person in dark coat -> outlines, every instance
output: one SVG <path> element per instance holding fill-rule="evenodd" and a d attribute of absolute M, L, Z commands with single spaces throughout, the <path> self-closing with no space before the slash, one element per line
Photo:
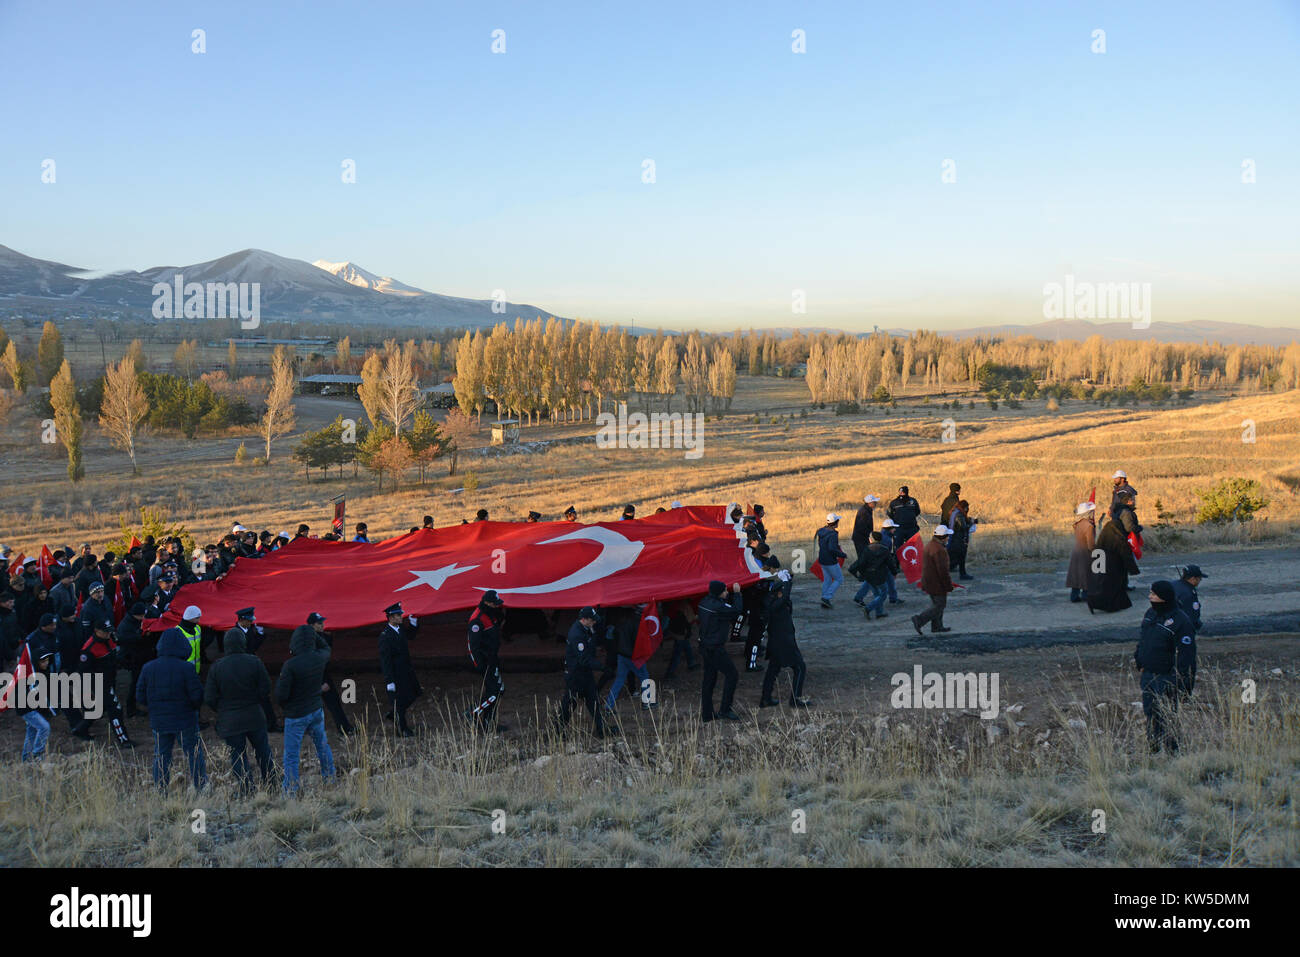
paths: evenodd
<path fill-rule="evenodd" d="M 861 559 L 871 542 L 871 535 L 874 530 L 874 508 L 879 499 L 875 494 L 869 494 L 864 497 L 863 504 L 856 513 L 851 539 L 855 548 L 856 558 Z"/>
<path fill-rule="evenodd" d="M 354 734 L 356 730 L 345 713 L 338 683 L 331 673 L 330 665 L 327 663 L 324 674 L 324 687 L 322 691 L 322 699 L 324 706 L 330 713 L 340 733 L 346 736 Z M 325 617 L 313 611 L 307 618 L 306 624 L 312 627 L 315 635 L 318 650 L 332 651 L 332 642 L 324 628 Z"/>
<path fill-rule="evenodd" d="M 668 603 L 665 609 L 664 636 L 673 640 L 673 652 L 668 658 L 668 670 L 664 672 L 664 681 L 671 679 L 677 672 L 677 661 L 686 658 L 686 671 L 694 671 L 699 665 L 691 648 L 691 630 L 695 625 L 696 619 L 695 610 L 689 601 L 683 600 Z"/>
<path fill-rule="evenodd" d="M 923 634 L 922 625 L 930 621 L 932 633 L 950 632 L 951 628 L 943 625 L 948 593 L 954 589 L 949 570 L 949 557 L 944 541 L 950 532 L 945 525 L 935 526 L 931 541 L 926 544 L 923 554 L 920 587 L 931 599 L 931 606 L 920 614 L 911 617 L 911 621 L 918 635 Z"/>
<path fill-rule="evenodd" d="M 400 601 L 385 609 L 387 623 L 379 638 L 379 653 L 381 668 L 392 704 L 399 735 L 406 737 L 414 735 L 406 720 L 407 710 L 422 692 L 411 661 L 408 641 L 416 635 L 419 620 L 412 618 L 408 624 L 404 622 L 404 614 Z"/>
<path fill-rule="evenodd" d="M 23 635 L 18 614 L 15 609 L 17 596 L 13 591 L 0 592 L 0 671 L 11 672 L 19 654 L 23 639 Z"/>
<path fill-rule="evenodd" d="M 614 712 L 619 694 L 626 685 L 632 697 L 639 699 L 641 691 L 648 687 L 649 677 L 645 664 L 637 665 L 633 659 L 640 620 L 640 609 L 632 607 L 612 609 L 609 618 L 613 627 L 617 658 L 615 675 L 604 705 L 607 712 Z M 659 707 L 657 702 L 642 702 L 642 709 L 649 710 Z M 635 685 L 629 680 L 633 675 L 637 679 Z"/>
<path fill-rule="evenodd" d="M 1097 537 L 1094 550 L 1103 553 L 1094 556 L 1089 565 L 1087 579 L 1087 601 L 1090 611 L 1116 612 L 1131 607 L 1132 602 L 1127 593 L 1128 571 L 1132 558 L 1130 545 L 1118 521 L 1112 517 L 1105 524 Z"/>
<path fill-rule="evenodd" d="M 499 666 L 499 654 L 502 624 L 506 615 L 504 603 L 494 590 L 488 590 L 482 597 L 478 606 L 470 616 L 467 643 L 470 659 L 482 679 L 478 704 L 465 715 L 481 728 L 504 731 L 508 728 L 496 720 L 499 698 L 504 689 Z"/>
<path fill-rule="evenodd" d="M 106 589 L 102 581 L 97 580 L 92 582 L 88 590 L 87 596 L 82 605 L 80 621 L 83 641 L 92 637 L 94 627 L 98 622 L 112 618 L 112 607 L 105 599 Z"/>
<path fill-rule="evenodd" d="M 904 543 L 898 536 L 898 525 L 891 519 L 886 517 L 881 525 L 880 531 L 882 536 L 881 543 L 889 552 L 893 560 L 892 564 L 894 571 L 886 577 L 885 583 L 889 598 L 889 604 L 902 604 L 906 601 L 899 597 L 896 588 L 895 577 L 900 569 L 897 559 L 897 550 Z"/>
<path fill-rule="evenodd" d="M 1135 651 L 1135 663 L 1141 673 L 1142 705 L 1147 721 L 1148 740 L 1153 753 L 1162 750 L 1175 753 L 1179 745 L 1167 723 L 1178 706 L 1178 674 L 1186 669 L 1194 673 L 1195 665 L 1194 629 L 1190 620 L 1178 607 L 1173 584 L 1167 581 L 1157 581 L 1152 584 L 1148 597 L 1151 604 L 1142 621 L 1138 645 Z"/>
<path fill-rule="evenodd" d="M 882 532 L 872 532 L 872 541 L 856 565 L 863 582 L 854 598 L 854 602 L 864 608 L 865 617 L 869 620 L 874 610 L 877 618 L 889 616 L 883 609 L 888 592 L 887 583 L 899 570 L 897 559 L 884 544 Z M 868 603 L 865 596 L 870 589 L 873 599 Z"/>
<path fill-rule="evenodd" d="M 188 660 L 191 652 L 190 644 L 178 628 L 169 628 L 163 632 L 158 642 L 158 657 L 143 666 L 137 688 L 137 700 L 148 708 L 155 746 L 153 780 L 158 787 L 165 791 L 169 780 L 173 748 L 178 738 L 189 763 L 193 787 L 201 791 L 207 784 L 205 760 L 199 739 L 198 712 L 203 700 L 203 687 L 193 666 Z"/>
<path fill-rule="evenodd" d="M 803 685 L 806 674 L 806 665 L 797 644 L 791 603 L 792 577 L 788 570 L 780 569 L 769 582 L 765 602 L 769 628 L 767 651 L 770 665 L 764 678 L 760 696 L 760 708 L 780 705 L 772 695 L 778 674 L 783 667 L 792 671 L 792 688 L 789 703 L 791 707 L 809 708 L 811 701 L 803 695 Z"/>
<path fill-rule="evenodd" d="M 1109 514 L 1114 515 L 1116 508 L 1120 505 L 1122 496 L 1129 495 L 1135 500 L 1137 493 L 1135 488 L 1129 484 L 1126 472 L 1118 469 L 1113 476 L 1113 484 L 1112 499 Z"/>
<path fill-rule="evenodd" d="M 1198 565 L 1192 563 L 1183 571 L 1179 581 L 1173 583 L 1175 600 L 1180 611 L 1187 617 L 1192 627 L 1191 640 L 1187 641 L 1185 635 L 1180 641 L 1176 671 L 1177 690 L 1181 699 L 1191 695 L 1195 683 L 1197 663 L 1196 637 L 1202 627 L 1201 606 L 1197 589 L 1203 578 L 1208 577 Z"/>
<path fill-rule="evenodd" d="M 1093 559 L 1092 555 L 1095 545 L 1095 503 L 1085 502 L 1077 505 L 1073 527 L 1074 544 L 1070 556 L 1067 572 L 1066 585 L 1070 590 L 1070 601 L 1076 603 L 1087 599 L 1088 573 Z"/>
<path fill-rule="evenodd" d="M 941 523 L 949 527 L 953 527 L 950 520 L 952 510 L 959 504 L 961 487 L 959 483 L 950 483 L 948 495 L 943 500 L 940 507 Z"/>
<path fill-rule="evenodd" d="M 80 680 L 75 677 L 79 671 L 79 658 L 82 644 L 81 627 L 76 609 L 65 604 L 60 611 L 55 633 L 56 663 L 55 672 L 69 680 Z M 67 719 L 70 731 L 77 736 L 89 741 L 90 735 L 88 727 L 83 721 L 84 715 L 82 710 L 74 707 L 64 707 L 58 711 Z"/>
<path fill-rule="evenodd" d="M 843 572 L 839 563 L 848 556 L 840 549 L 838 533 L 839 514 L 827 513 L 825 525 L 816 533 L 817 561 L 822 570 L 821 605 L 828 609 L 833 608 L 831 599 L 843 582 Z"/>
<path fill-rule="evenodd" d="M 918 522 L 921 510 L 919 504 L 915 498 L 910 495 L 908 486 L 901 486 L 897 497 L 890 502 L 887 511 L 888 516 L 898 525 L 898 532 L 895 538 L 896 547 L 904 544 L 920 530 Z"/>
<path fill-rule="evenodd" d="M 60 568 L 56 577 L 58 582 L 50 589 L 50 597 L 54 612 L 60 619 L 67 618 L 68 608 L 75 617 L 79 603 L 73 582 L 75 577 L 70 566 L 65 565 Z"/>
<path fill-rule="evenodd" d="M 299 782 L 299 759 L 304 735 L 310 735 L 315 746 L 323 780 L 332 781 L 335 775 L 333 756 L 326 734 L 322 693 L 330 652 L 327 648 L 321 648 L 314 625 L 305 624 L 297 627 L 290 638 L 290 658 L 282 667 L 276 685 L 276 696 L 284 712 L 284 790 L 289 796 L 297 793 Z"/>
<path fill-rule="evenodd" d="M 594 608 L 584 607 L 568 632 L 564 665 L 565 691 L 556 720 L 557 727 L 563 729 L 569 725 L 574 705 L 580 700 L 585 704 L 594 721 L 594 734 L 599 738 L 604 737 L 605 731 L 603 718 L 597 702 L 598 697 L 593 671 L 596 660 L 596 627 L 598 616 Z"/>
<path fill-rule="evenodd" d="M 36 706 L 31 703 L 32 699 L 25 695 L 21 701 L 16 702 L 15 709 L 26 725 L 25 735 L 21 753 L 21 762 L 39 762 L 44 758 L 54 713 L 47 707 Z M 42 630 L 48 627 L 43 624 L 27 638 L 25 644 L 34 672 L 26 678 L 29 694 L 40 684 L 36 672 L 47 676 L 53 667 L 55 651 L 52 639 L 53 613 L 48 613 L 50 631 Z"/>
<path fill-rule="evenodd" d="M 234 637 L 241 639 L 246 653 L 255 655 L 265 639 L 263 628 L 256 624 L 255 608 L 250 606 L 236 611 L 236 625 L 226 632 L 222 639 L 223 643 Z M 261 705 L 265 718 L 265 727 L 268 732 L 280 731 L 271 699 L 269 686 Z"/>
<path fill-rule="evenodd" d="M 738 672 L 727 654 L 725 645 L 731 634 L 733 623 L 743 615 L 742 606 L 725 601 L 726 586 L 723 582 L 715 580 L 709 583 L 707 596 L 701 599 L 698 608 L 699 635 L 701 656 L 704 668 L 701 691 L 701 720 L 708 723 L 716 717 L 731 720 L 741 720 L 731 707 L 738 680 Z M 713 694 L 719 672 L 723 675 L 724 683 L 720 708 L 715 712 L 713 708 Z"/>
<path fill-rule="evenodd" d="M 152 635 L 146 635 L 143 630 L 146 609 L 144 602 L 138 601 L 129 608 L 117 627 L 117 646 L 122 649 L 122 670 L 130 675 L 126 693 L 126 716 L 133 719 L 139 712 L 135 695 L 135 688 L 144 667 L 157 653 L 157 644 Z"/>
<path fill-rule="evenodd" d="M 262 786 L 274 782 L 274 764 L 267 734 L 267 724 L 262 702 L 271 692 L 271 683 L 268 671 L 259 658 L 247 652 L 244 630 L 233 628 L 224 637 L 224 655 L 210 668 L 204 691 L 204 704 L 216 714 L 215 730 L 228 746 L 233 770 L 245 793 L 252 793 L 254 786 L 245 747 L 251 744 L 259 769 Z"/>
<path fill-rule="evenodd" d="M 950 570 L 958 570 L 960 580 L 972 580 L 974 576 L 968 574 L 965 567 L 972 528 L 978 521 L 969 517 L 969 501 L 962 499 L 951 508 L 949 515 L 949 521 L 944 523 L 952 530 L 948 542 Z"/>

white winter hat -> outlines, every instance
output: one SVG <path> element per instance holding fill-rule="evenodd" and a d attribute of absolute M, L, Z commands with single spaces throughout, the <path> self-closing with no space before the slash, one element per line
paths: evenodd
<path fill-rule="evenodd" d="M 890 518 L 885 518 L 881 526 L 883 530 L 883 528 L 893 528 L 900 527 Z"/>
<path fill-rule="evenodd" d="M 670 507 L 674 509 L 682 507 L 682 503 L 676 500 L 672 502 Z"/>
<path fill-rule="evenodd" d="M 1083 502 L 1078 505 L 1076 509 L 1076 515 L 1082 515 L 1095 510 L 1096 506 L 1094 502 Z"/>
<path fill-rule="evenodd" d="M 1120 478 L 1127 479 L 1127 473 L 1123 470 L 1117 470 L 1111 478 Z"/>
<path fill-rule="evenodd" d="M 198 606 L 190 605 L 185 608 L 182 619 L 188 622 L 196 621 L 201 618 L 201 610 Z"/>
<path fill-rule="evenodd" d="M 952 534 L 952 530 L 943 524 L 940 524 L 934 527 L 933 536 L 938 537 L 947 536 Z"/>
<path fill-rule="evenodd" d="M 869 494 L 864 497 L 864 503 L 872 503 L 879 502 L 879 497 L 873 494 Z"/>
<path fill-rule="evenodd" d="M 832 512 L 827 514 L 826 519 L 827 524 L 831 524 L 839 521 L 841 517 L 837 514 Z"/>
<path fill-rule="evenodd" d="M 241 524 L 237 523 L 232 526 L 232 533 L 240 533 L 245 532 L 248 530 Z"/>

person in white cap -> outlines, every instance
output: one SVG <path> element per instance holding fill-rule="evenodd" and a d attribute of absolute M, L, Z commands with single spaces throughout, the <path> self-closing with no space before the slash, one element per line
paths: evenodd
<path fill-rule="evenodd" d="M 1077 504 L 1073 526 L 1074 542 L 1069 561 L 1066 584 L 1070 589 L 1070 601 L 1076 603 L 1087 600 L 1087 585 L 1089 565 L 1095 544 L 1096 527 L 1095 522 L 1095 504 L 1089 501 Z"/>
<path fill-rule="evenodd" d="M 823 579 L 821 595 L 821 603 L 824 608 L 832 608 L 831 598 L 843 582 L 843 573 L 839 561 L 847 557 L 839 546 L 838 532 L 839 514 L 827 513 L 825 525 L 817 532 L 816 540 L 818 551 L 818 564 L 822 567 Z"/>
<path fill-rule="evenodd" d="M 918 635 L 922 634 L 922 625 L 929 621 L 932 633 L 950 632 L 952 628 L 943 626 L 943 617 L 946 608 L 948 593 L 955 589 L 949 571 L 949 556 L 945 541 L 951 532 L 946 526 L 941 524 L 934 527 L 932 540 L 926 544 L 923 554 L 920 587 L 931 599 L 931 606 L 910 619 Z"/>
<path fill-rule="evenodd" d="M 1133 495 L 1135 499 L 1138 492 L 1128 483 L 1128 477 L 1125 471 L 1121 469 L 1116 471 L 1113 476 L 1113 487 L 1111 507 L 1112 512 L 1120 503 L 1121 494 L 1127 493 Z"/>
<path fill-rule="evenodd" d="M 879 499 L 875 494 L 869 494 L 864 497 L 863 504 L 856 513 L 851 539 L 855 548 L 856 558 L 862 559 L 870 544 L 871 535 L 874 530 L 874 508 Z"/>
<path fill-rule="evenodd" d="M 194 666 L 196 673 L 201 672 L 202 652 L 202 628 L 200 623 L 202 615 L 201 609 L 195 605 L 188 605 L 182 615 L 182 621 L 178 628 L 190 646 L 190 654 L 187 660 Z"/>
<path fill-rule="evenodd" d="M 898 536 L 898 525 L 893 519 L 886 517 L 881 525 L 882 543 L 888 550 L 890 554 L 895 560 L 892 564 L 897 568 L 897 548 L 904 543 Z M 895 579 L 896 571 L 886 577 L 886 587 L 890 604 L 901 604 L 906 602 L 898 596 Z"/>

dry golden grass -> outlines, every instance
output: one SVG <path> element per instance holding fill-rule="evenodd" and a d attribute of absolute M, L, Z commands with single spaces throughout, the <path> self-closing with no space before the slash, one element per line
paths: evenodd
<path fill-rule="evenodd" d="M 573 503 L 585 520 L 613 520 L 629 501 L 643 514 L 677 499 L 690 503 L 763 502 L 772 539 L 779 547 L 806 547 L 827 510 L 850 517 L 867 491 L 888 499 L 907 483 L 933 522 L 949 481 L 959 481 L 981 524 L 976 537 L 982 561 L 1017 560 L 1059 555 L 1077 502 L 1096 484 L 1100 501 L 1108 501 L 1111 472 L 1123 466 L 1139 491 L 1139 513 L 1149 529 L 1149 548 L 1184 544 L 1198 502 L 1193 490 L 1232 475 L 1259 480 L 1271 505 L 1253 522 L 1229 529 L 1196 530 L 1197 548 L 1289 539 L 1300 525 L 1300 392 L 1220 400 L 1185 408 L 1100 409 L 1072 401 L 1050 414 L 1042 402 L 1025 403 L 1023 410 L 950 410 L 912 403 L 893 411 L 838 417 L 828 410 L 799 415 L 807 391 L 791 380 L 742 380 L 734 414 L 707 422 L 703 457 L 693 462 L 674 450 L 599 450 L 592 423 L 526 428 L 523 441 L 558 440 L 560 444 L 532 454 L 461 456 L 461 474 L 451 479 L 436 467 L 428 483 L 379 492 L 368 474 L 308 482 L 289 455 L 294 439 L 282 440 L 270 467 L 232 464 L 237 437 L 197 440 L 145 439 L 141 479 L 130 479 L 124 456 L 93 435 L 86 456 L 88 478 L 74 488 L 61 475 L 61 450 L 33 443 L 37 425 L 17 414 L 7 428 L 8 481 L 0 487 L 0 523 L 7 543 L 30 554 L 42 541 L 99 544 L 116 532 L 118 514 L 134 515 L 140 505 L 161 505 L 205 541 L 237 522 L 278 531 L 306 520 L 317 532 L 328 526 L 331 496 L 347 492 L 349 521 L 367 520 L 373 537 L 403 533 L 428 513 L 445 526 L 485 506 L 495 518 L 521 519 L 530 508 L 552 518 Z M 300 425 L 324 421 L 353 407 L 317 399 Z M 940 441 L 941 421 L 952 417 L 957 441 Z M 479 481 L 476 492 L 456 494 L 469 472 Z M 1256 442 L 1242 442 L 1244 420 L 1255 422 Z M 1161 502 L 1171 528 L 1157 529 L 1156 500 Z"/>
<path fill-rule="evenodd" d="M 885 717 L 817 712 L 728 728 L 708 727 L 677 712 L 626 723 L 624 737 L 600 744 L 575 728 L 560 739 L 540 721 L 523 734 L 481 737 L 447 715 L 444 728 L 412 741 L 397 741 L 381 730 L 335 749 L 342 776 L 333 786 L 320 782 L 310 747 L 304 749 L 304 797 L 294 802 L 266 792 L 244 800 L 233 789 L 224 753 L 208 755 L 213 786 L 200 796 L 186 790 L 179 761 L 170 796 L 153 796 L 145 760 L 132 765 L 96 747 L 9 770 L 0 804 L 0 864 L 46 866 L 599 865 L 1214 866 L 1294 866 L 1300 862 L 1300 831 L 1294 819 L 1300 770 L 1300 705 L 1294 678 L 1246 667 L 1260 686 L 1258 704 L 1242 704 L 1238 675 L 1203 671 L 1193 706 L 1180 712 L 1177 723 L 1183 746 L 1177 756 L 1147 754 L 1141 712 L 1131 707 L 1135 679 L 1112 670 L 1079 676 L 1041 726 L 1018 727 L 1014 714 L 987 723 L 971 714 L 896 712 Z M 1097 809 L 1106 812 L 1105 834 L 1092 830 Z M 205 813 L 204 831 L 194 831 L 195 809 Z M 791 828 L 801 811 L 807 832 Z"/>

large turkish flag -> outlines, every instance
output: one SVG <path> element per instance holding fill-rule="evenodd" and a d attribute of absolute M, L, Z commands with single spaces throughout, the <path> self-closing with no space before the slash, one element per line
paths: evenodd
<path fill-rule="evenodd" d="M 269 628 L 293 629 L 313 610 L 326 616 L 331 631 L 382 624 L 386 607 L 400 600 L 407 615 L 423 616 L 476 607 L 484 591 L 492 588 L 512 607 L 568 609 L 584 606 L 623 606 L 704 594 L 711 579 L 744 586 L 764 577 L 753 560 L 740 524 L 731 522 L 723 506 L 683 507 L 634 520 L 594 524 L 485 522 L 415 532 L 374 544 L 298 539 L 261 559 L 240 559 L 221 581 L 184 585 L 163 618 L 145 623 L 151 631 L 175 625 L 186 606 L 199 606 L 204 627 L 223 629 L 233 626 L 236 610 L 254 605 L 258 622 Z"/>
<path fill-rule="evenodd" d="M 918 585 L 922 576 L 922 559 L 923 547 L 919 531 L 898 549 L 897 556 L 900 567 L 907 581 L 914 585 Z"/>

